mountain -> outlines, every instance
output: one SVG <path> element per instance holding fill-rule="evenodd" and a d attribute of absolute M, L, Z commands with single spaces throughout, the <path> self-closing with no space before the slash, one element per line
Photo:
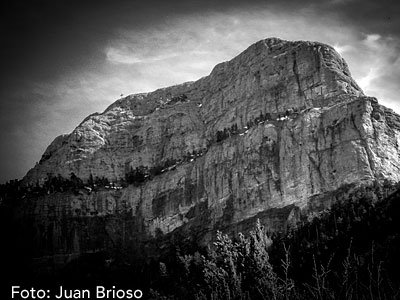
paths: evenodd
<path fill-rule="evenodd" d="M 400 117 L 391 110 L 380 105 L 375 98 L 367 97 L 352 78 L 347 64 L 333 48 L 321 43 L 301 41 L 294 42 L 272 38 L 259 41 L 231 60 L 217 65 L 209 75 L 198 80 L 142 94 L 131 95 L 116 101 L 103 112 L 90 115 L 69 134 L 57 137 L 46 150 L 38 164 L 21 181 L 27 192 L 11 210 L 17 217 L 21 232 L 31 246 L 35 257 L 63 264 L 82 254 L 103 251 L 119 251 L 135 257 L 159 255 L 167 245 L 184 241 L 192 244 L 207 245 L 219 229 L 231 233 L 248 230 L 258 218 L 271 231 L 280 231 L 297 221 L 302 214 L 319 211 L 345 195 L 356 195 L 361 192 L 375 193 L 378 199 L 383 190 L 370 187 L 395 184 L 400 180 Z M 73 181 L 74 190 L 53 187 L 64 180 Z M 41 186 L 45 193 L 33 192 Z"/>

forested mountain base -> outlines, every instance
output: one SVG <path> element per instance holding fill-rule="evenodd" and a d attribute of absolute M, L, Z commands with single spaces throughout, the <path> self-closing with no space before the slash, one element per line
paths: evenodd
<path fill-rule="evenodd" d="M 16 243 L 1 250 L 10 250 L 3 254 L 2 270 L 7 272 L 9 284 L 17 283 L 44 287 L 69 286 L 73 289 L 101 285 L 143 289 L 145 299 L 322 299 L 400 299 L 400 257 L 400 239 L 399 235 L 400 221 L 400 189 L 385 199 L 377 201 L 373 196 L 338 201 L 328 209 L 307 218 L 284 233 L 267 233 L 259 221 L 248 235 L 240 234 L 231 238 L 219 232 L 214 243 L 206 249 L 190 248 L 177 243 L 169 251 L 170 255 L 160 260 L 127 262 L 122 255 L 101 252 L 82 255 L 55 273 L 44 271 L 40 273 L 26 266 L 32 263 L 29 253 L 30 249 L 23 248 L 23 241 L 19 241 L 17 236 L 12 236 L 12 229 L 8 237 L 3 234 L 6 240 Z M 3 221 L 7 217 L 2 215 Z"/>
<path fill-rule="evenodd" d="M 329 209 L 285 233 L 273 235 L 269 238 L 260 224 L 247 236 L 240 234 L 232 240 L 226 236 L 219 233 L 213 247 L 207 250 L 203 255 L 198 252 L 192 255 L 179 255 L 173 265 L 160 264 L 160 275 L 153 288 L 153 299 L 375 299 L 400 299 L 399 279 L 400 254 L 400 240 L 399 236 L 400 220 L 400 189 L 386 199 L 376 202 L 371 198 L 366 197 L 350 201 L 337 202 Z"/>

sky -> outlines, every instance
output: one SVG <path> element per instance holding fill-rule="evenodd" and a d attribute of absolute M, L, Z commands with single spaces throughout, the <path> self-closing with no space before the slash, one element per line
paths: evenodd
<path fill-rule="evenodd" d="M 288 40 L 306 40 L 323 42 L 332 45 L 346 60 L 353 76 L 367 95 L 377 97 L 380 103 L 400 113 L 400 7 L 400 1 L 392 0 L 288 0 L 207 1 L 191 0 L 166 1 L 162 0 L 131 1 L 19 0 L 1 4 L 0 21 L 1 46 L 0 51 L 0 142 L 0 184 L 11 179 L 21 178 L 34 166 L 53 139 L 60 134 L 69 133 L 88 115 L 94 112 L 101 112 L 122 95 L 152 91 L 158 88 L 195 80 L 208 75 L 216 64 L 231 59 L 252 44 L 264 38 L 276 37 Z"/>

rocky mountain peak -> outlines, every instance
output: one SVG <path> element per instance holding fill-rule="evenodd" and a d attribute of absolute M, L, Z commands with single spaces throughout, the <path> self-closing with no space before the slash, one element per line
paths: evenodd
<path fill-rule="evenodd" d="M 69 135 L 64 135 L 55 139 L 45 152 L 39 164 L 28 173 L 23 182 L 32 183 L 43 181 L 49 173 L 67 176 L 72 172 L 82 178 L 88 178 L 90 174 L 115 180 L 123 178 L 130 167 L 136 168 L 140 165 L 151 166 L 160 161 L 182 157 L 185 153 L 207 148 L 219 131 L 235 126 L 240 129 L 259 116 L 267 114 L 283 115 L 288 112 L 301 111 L 314 107 L 327 107 L 364 94 L 351 77 L 347 64 L 332 47 L 320 43 L 310 42 L 292 42 L 274 38 L 259 41 L 231 60 L 217 65 L 209 75 L 197 81 L 160 89 L 150 93 L 130 95 L 113 103 L 101 114 L 97 113 L 90 115 Z M 172 141 L 168 142 L 167 151 L 163 150 L 165 136 L 173 136 Z M 176 132 L 180 132 L 181 137 L 177 136 Z"/>
<path fill-rule="evenodd" d="M 52 254 L 84 253 L 116 245 L 151 256 L 154 249 L 148 243 L 155 240 L 158 246 L 172 235 L 182 236 L 199 244 L 207 244 L 217 229 L 232 232 L 246 230 L 258 219 L 270 230 L 281 230 L 296 219 L 300 211 L 317 210 L 328 206 L 342 195 L 382 182 L 398 182 L 400 178 L 400 116 L 378 104 L 376 98 L 366 97 L 351 76 L 347 64 L 333 48 L 324 44 L 304 41 L 292 42 L 273 38 L 257 42 L 233 59 L 217 65 L 209 75 L 196 81 L 160 89 L 149 93 L 130 95 L 113 103 L 103 112 L 90 115 L 70 134 L 57 137 L 45 152 L 39 164 L 29 171 L 23 181 L 25 185 L 40 183 L 46 192 L 21 209 L 36 227 L 35 245 L 41 242 L 52 247 Z M 73 172 L 74 192 L 63 189 L 61 178 L 70 178 Z M 56 175 L 55 182 L 62 187 L 55 187 L 50 179 Z M 107 178 L 107 184 L 103 184 L 101 178 Z"/>

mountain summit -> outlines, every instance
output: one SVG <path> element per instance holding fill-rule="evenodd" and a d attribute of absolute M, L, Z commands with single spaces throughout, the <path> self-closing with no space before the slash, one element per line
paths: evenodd
<path fill-rule="evenodd" d="M 319 43 L 301 42 L 289 42 L 274 38 L 255 43 L 242 53 L 230 61 L 219 64 L 213 70 L 210 75 L 197 81 L 161 89 L 151 93 L 132 95 L 116 101 L 101 114 L 94 114 L 86 118 L 71 134 L 58 137 L 46 150 L 38 166 L 29 172 L 25 180 L 32 183 L 45 179 L 48 173 L 59 174 L 66 176 L 73 172 L 82 179 L 87 179 L 90 174 L 115 180 L 123 178 L 130 167 L 136 168 L 140 166 L 151 167 L 170 159 L 179 159 L 189 152 L 204 150 L 212 145 L 217 133 L 234 125 L 240 130 L 261 115 L 270 114 L 277 120 L 278 115 L 284 116 L 291 111 L 298 113 L 311 108 L 322 108 L 349 101 L 349 96 L 362 96 L 363 92 L 351 77 L 346 63 L 333 48 Z"/>
<path fill-rule="evenodd" d="M 339 191 L 352 190 L 382 182 L 398 182 L 400 178 L 400 117 L 390 110 L 378 104 L 375 98 L 367 97 L 352 78 L 347 64 L 333 48 L 321 43 L 301 41 L 294 42 L 271 38 L 257 42 L 233 59 L 215 66 L 210 75 L 196 81 L 157 90 L 150 93 L 131 95 L 116 101 L 103 112 L 90 115 L 70 134 L 57 137 L 46 150 L 38 164 L 22 179 L 25 186 L 42 185 L 52 177 L 81 179 L 83 188 L 75 193 L 57 192 L 38 197 L 26 210 L 26 215 L 33 215 L 37 238 L 47 245 L 51 243 L 52 251 L 43 250 L 39 255 L 80 253 L 103 249 L 116 244 L 136 250 L 152 240 L 164 240 L 177 232 L 199 244 L 207 243 L 218 228 L 230 232 L 244 230 L 257 218 L 271 230 L 282 230 L 302 210 L 324 207 L 336 199 Z M 106 180 L 107 186 L 94 188 L 96 181 Z"/>

